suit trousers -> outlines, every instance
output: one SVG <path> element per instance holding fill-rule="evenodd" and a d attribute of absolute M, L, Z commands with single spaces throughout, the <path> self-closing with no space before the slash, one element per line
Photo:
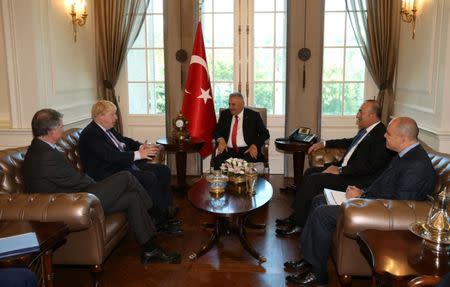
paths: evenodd
<path fill-rule="evenodd" d="M 24 268 L 0 268 L 0 286 L 7 287 L 38 287 L 38 280 L 35 274 L 31 270 Z"/>
<path fill-rule="evenodd" d="M 159 209 L 159 211 L 166 212 L 168 208 L 172 203 L 172 194 L 170 189 L 171 177 L 171 173 L 170 168 L 165 165 L 159 164 L 150 164 L 143 160 L 135 162 L 136 166 L 141 170 L 132 170 L 131 173 L 135 176 L 148 192 L 153 200 L 155 207 Z"/>
<path fill-rule="evenodd" d="M 245 151 L 250 147 L 239 147 L 239 148 L 238 152 L 234 151 L 234 149 L 229 147 L 225 150 L 221 153 L 222 154 L 216 155 L 214 162 L 214 169 L 216 170 L 220 169 L 221 164 L 227 160 L 229 158 L 240 158 L 245 160 L 248 162 L 260 162 L 264 160 L 263 156 L 260 151 L 260 148 L 258 148 L 258 155 L 256 159 L 252 158 L 249 153 L 245 153 Z"/>
<path fill-rule="evenodd" d="M 363 182 L 360 177 L 354 176 L 339 175 L 323 173 L 324 167 L 312 167 L 305 171 L 302 183 L 297 190 L 295 199 L 291 206 L 294 211 L 294 218 L 296 225 L 303 226 L 305 225 L 310 211 L 312 201 L 315 196 L 323 193 L 324 188 L 326 188 L 343 191 L 347 188 L 348 185 L 354 185 L 360 187 Z"/>
<path fill-rule="evenodd" d="M 154 236 L 156 230 L 153 222 L 149 215 L 148 210 L 152 208 L 153 204 L 152 200 L 146 191 L 134 176 L 129 171 L 121 171 L 110 176 L 105 179 L 90 186 L 86 191 L 93 194 L 98 197 L 106 214 L 118 212 L 126 212 L 128 221 L 136 237 L 139 244 L 144 244 Z"/>
<path fill-rule="evenodd" d="M 311 264 L 315 272 L 319 274 L 327 274 L 327 261 L 332 241 L 332 237 L 335 231 L 337 220 L 340 210 L 340 206 L 336 205 L 327 205 L 324 195 L 318 195 L 312 200 L 311 212 L 300 236 L 300 253 L 301 257 Z"/>

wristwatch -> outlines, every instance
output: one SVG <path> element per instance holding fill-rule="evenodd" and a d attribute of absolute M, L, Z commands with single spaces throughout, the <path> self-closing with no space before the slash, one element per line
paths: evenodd
<path fill-rule="evenodd" d="M 342 167 L 338 167 L 339 174 L 343 173 L 342 172 Z"/>

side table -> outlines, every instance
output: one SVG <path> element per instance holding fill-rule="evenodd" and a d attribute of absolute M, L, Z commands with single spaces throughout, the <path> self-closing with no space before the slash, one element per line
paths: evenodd
<path fill-rule="evenodd" d="M 309 143 L 303 143 L 294 141 L 290 141 L 289 139 L 279 138 L 275 140 L 275 145 L 277 149 L 286 153 L 293 153 L 294 175 L 294 185 L 284 188 L 280 188 L 280 190 L 285 191 L 296 191 L 296 188 L 300 185 L 302 180 L 304 167 L 305 155 L 309 148 L 313 144 Z"/>
<path fill-rule="evenodd" d="M 414 277 L 425 276 L 441 277 L 450 271 L 450 267 L 448 263 L 450 259 L 449 254 L 436 254 L 423 245 L 422 239 L 411 232 L 407 230 L 394 230 L 386 231 L 370 229 L 357 233 L 357 241 L 360 246 L 361 251 L 368 261 L 372 268 L 375 279 L 381 280 L 382 286 L 407 286 L 408 281 Z M 389 281 L 384 283 L 382 281 Z"/>
<path fill-rule="evenodd" d="M 198 152 L 203 146 L 204 140 L 196 138 L 192 138 L 188 141 L 180 141 L 174 140 L 170 138 L 161 138 L 155 142 L 163 146 L 167 152 L 176 152 L 176 159 L 177 181 L 177 185 L 176 189 L 180 191 L 185 191 L 188 186 L 186 182 L 186 170 L 187 152 Z"/>
<path fill-rule="evenodd" d="M 26 267 L 39 274 L 39 270 L 42 270 L 42 276 L 43 286 L 49 287 L 53 287 L 52 253 L 58 247 L 65 243 L 69 230 L 68 226 L 62 222 L 49 222 L 27 221 L 2 221 L 0 224 L 0 237 L 6 237 L 31 232 L 35 232 L 38 239 L 40 250 L 35 252 L 4 258 L 0 261 L 0 267 L 13 267 L 15 266 Z"/>

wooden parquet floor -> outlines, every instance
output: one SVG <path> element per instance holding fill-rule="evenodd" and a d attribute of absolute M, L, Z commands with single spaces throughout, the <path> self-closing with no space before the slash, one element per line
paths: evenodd
<path fill-rule="evenodd" d="M 139 258 L 141 250 L 131 233 L 124 239 L 105 262 L 104 269 L 100 278 L 100 286 L 154 287 L 193 286 L 199 287 L 224 286 L 250 286 L 254 287 L 265 286 L 275 287 L 286 286 L 285 277 L 288 273 L 283 269 L 283 262 L 298 258 L 298 238 L 279 239 L 275 235 L 275 219 L 289 215 L 291 211 L 289 206 L 294 194 L 290 193 L 280 193 L 279 188 L 292 182 L 284 179 L 282 175 L 271 175 L 269 180 L 272 184 L 274 189 L 274 195 L 269 205 L 253 214 L 251 219 L 255 222 L 267 223 L 266 231 L 249 230 L 248 237 L 258 251 L 267 258 L 267 262 L 260 265 L 256 260 L 243 249 L 237 237 L 233 235 L 221 237 L 218 247 L 214 247 L 202 257 L 194 261 L 189 261 L 188 256 L 209 239 L 211 231 L 202 227 L 202 223 L 211 222 L 212 218 L 194 208 L 188 201 L 185 195 L 176 194 L 174 198 L 176 203 L 181 209 L 179 216 L 183 222 L 184 235 L 180 237 L 158 236 L 157 242 L 167 250 L 179 252 L 182 256 L 182 264 L 156 264 L 142 265 Z M 55 266 L 55 285 L 67 287 L 93 286 L 93 281 L 88 268 L 68 266 Z M 332 261 L 329 260 L 330 286 L 339 286 Z M 370 286 L 371 281 L 367 278 L 354 280 L 353 286 Z M 195 177 L 188 180 L 194 181 Z"/>

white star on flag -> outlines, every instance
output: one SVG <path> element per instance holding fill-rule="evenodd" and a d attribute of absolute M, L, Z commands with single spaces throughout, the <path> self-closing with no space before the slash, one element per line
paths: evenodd
<path fill-rule="evenodd" d="M 201 93 L 201 95 L 196 98 L 203 99 L 205 104 L 207 103 L 208 99 L 212 99 L 212 98 L 209 93 L 210 89 L 206 90 L 206 91 L 201 88 L 200 87 Z"/>

